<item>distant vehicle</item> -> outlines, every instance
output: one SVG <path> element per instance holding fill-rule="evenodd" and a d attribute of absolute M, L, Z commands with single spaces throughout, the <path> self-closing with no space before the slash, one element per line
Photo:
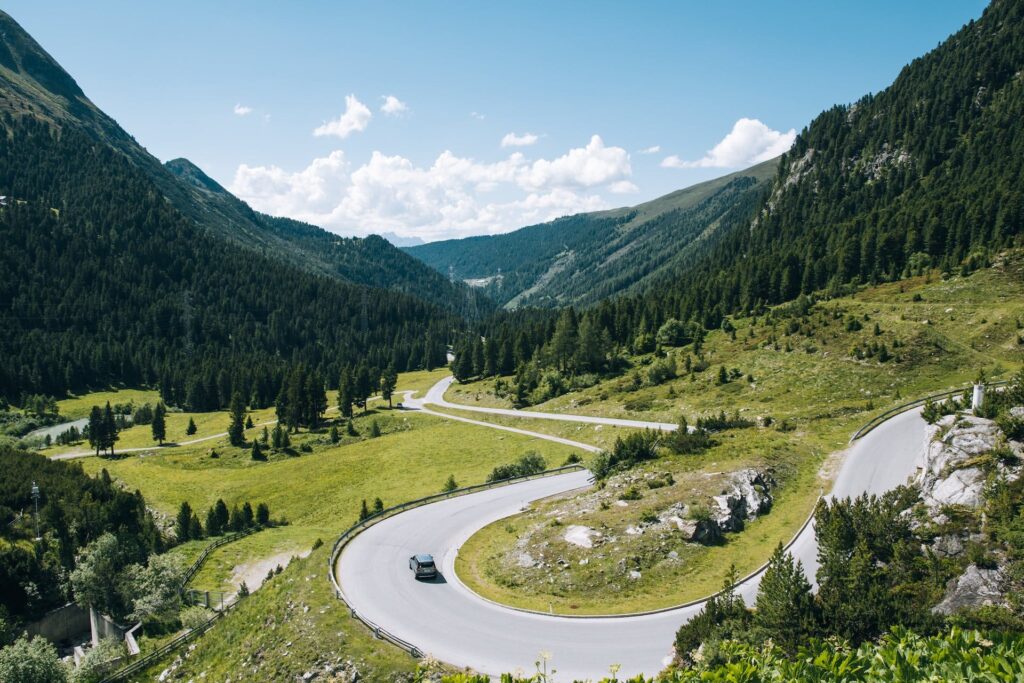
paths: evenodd
<path fill-rule="evenodd" d="M 432 579 L 437 577 L 438 573 L 433 557 L 428 554 L 418 554 L 409 558 L 409 567 L 413 572 L 416 579 Z"/>

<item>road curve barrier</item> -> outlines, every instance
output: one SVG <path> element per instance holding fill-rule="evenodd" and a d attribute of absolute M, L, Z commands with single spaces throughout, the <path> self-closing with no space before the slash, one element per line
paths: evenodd
<path fill-rule="evenodd" d="M 854 433 L 850 439 L 851 443 L 861 438 L 891 417 L 920 406 L 930 401 L 944 400 L 948 398 L 961 395 L 971 390 L 973 384 L 958 389 L 950 390 L 930 395 L 898 405 L 874 417 Z M 1001 387 L 1009 384 L 1011 380 L 998 381 L 985 383 L 985 387 Z"/>
<path fill-rule="evenodd" d="M 582 464 L 574 463 L 535 474 L 525 475 L 497 481 L 463 487 L 406 502 L 387 508 L 360 521 L 342 533 L 335 542 L 328 559 L 328 575 L 337 598 L 349 606 L 351 616 L 365 625 L 377 638 L 385 640 L 406 651 L 415 658 L 422 658 L 425 654 L 414 645 L 392 634 L 380 626 L 359 614 L 346 600 L 336 575 L 336 566 L 338 558 L 346 545 L 361 532 L 377 523 L 404 511 L 432 503 L 472 493 L 545 477 L 586 469 Z"/>

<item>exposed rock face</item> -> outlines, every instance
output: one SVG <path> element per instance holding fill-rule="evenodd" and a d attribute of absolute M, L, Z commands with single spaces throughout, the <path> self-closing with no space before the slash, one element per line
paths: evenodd
<path fill-rule="evenodd" d="M 680 520 L 675 524 L 689 542 L 711 545 L 721 542 L 723 536 L 722 529 L 716 521 L 712 520 L 702 520 L 684 519 L 674 518 Z"/>
<path fill-rule="evenodd" d="M 932 441 L 925 454 L 915 481 L 920 488 L 924 502 L 933 509 L 946 505 L 964 505 L 977 508 L 982 502 L 986 475 L 979 467 L 965 466 L 972 458 L 992 450 L 1002 439 L 1002 433 L 994 421 L 969 415 L 950 415 L 942 418 L 937 425 L 940 430 L 947 429 L 943 436 Z"/>
<path fill-rule="evenodd" d="M 714 520 L 723 531 L 729 532 L 742 530 L 746 522 L 752 520 L 770 510 L 773 500 L 769 490 L 776 483 L 769 473 L 753 469 L 746 469 L 735 473 L 730 480 L 729 487 L 725 493 L 714 497 L 718 510 L 713 513 Z"/>
<path fill-rule="evenodd" d="M 961 576 L 951 581 L 943 600 L 931 610 L 937 614 L 949 615 L 964 609 L 976 608 L 988 605 L 1006 605 L 1003 568 L 991 569 L 982 569 L 971 563 Z"/>

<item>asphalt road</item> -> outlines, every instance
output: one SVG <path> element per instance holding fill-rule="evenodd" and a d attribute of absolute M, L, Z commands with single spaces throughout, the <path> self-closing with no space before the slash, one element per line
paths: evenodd
<path fill-rule="evenodd" d="M 493 675 L 522 669 L 530 673 L 541 651 L 551 653 L 550 665 L 558 671 L 558 680 L 597 679 L 607 674 L 610 664 L 621 664 L 620 677 L 656 673 L 669 661 L 675 630 L 702 608 L 699 604 L 653 614 L 599 618 L 573 618 L 523 612 L 486 601 L 462 585 L 453 572 L 458 549 L 472 534 L 489 523 L 518 512 L 527 502 L 588 485 L 588 474 L 580 472 L 541 479 L 464 496 L 418 508 L 383 521 L 359 535 L 343 551 L 335 569 L 347 601 L 360 614 L 440 660 Z M 833 493 L 841 497 L 884 492 L 907 480 L 926 446 L 927 426 L 916 410 L 889 419 L 850 448 L 836 480 Z M 435 582 L 416 582 L 408 568 L 408 558 L 415 553 L 433 553 L 444 578 Z M 795 540 L 790 549 L 812 577 L 817 565 L 813 526 L 808 526 Z M 443 404 L 443 388 L 438 384 L 423 401 L 412 401 L 408 407 L 421 407 L 425 403 Z M 760 576 L 754 576 L 738 589 L 748 602 L 753 602 Z M 476 411 L 556 419 L 554 415 L 472 408 Z M 595 418 L 578 421 L 618 424 Z"/>
<path fill-rule="evenodd" d="M 446 408 L 514 417 L 553 420 L 607 425 L 612 426 L 653 429 L 665 431 L 675 431 L 678 426 L 672 423 L 664 423 L 625 419 L 551 413 L 509 409 L 490 408 L 451 403 L 444 399 L 444 394 L 454 381 L 454 377 L 449 376 L 436 384 L 428 391 L 424 399 L 413 400 L 414 405 L 430 404 Z"/>

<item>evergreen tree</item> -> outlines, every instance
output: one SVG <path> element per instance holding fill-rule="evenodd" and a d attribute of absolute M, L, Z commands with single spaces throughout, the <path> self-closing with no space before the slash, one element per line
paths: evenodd
<path fill-rule="evenodd" d="M 383 502 L 381 498 L 378 497 L 374 499 L 373 510 L 374 514 L 380 513 L 384 510 L 384 506 Z"/>
<path fill-rule="evenodd" d="M 234 532 L 238 532 L 244 530 L 245 524 L 241 511 L 236 504 L 231 507 L 230 515 L 229 528 Z"/>
<path fill-rule="evenodd" d="M 251 453 L 251 459 L 255 461 L 264 461 L 268 458 L 263 454 L 260 441 L 255 439 L 252 444 Z"/>
<path fill-rule="evenodd" d="M 208 509 L 206 516 L 206 531 L 209 536 L 217 536 L 222 535 L 223 531 L 217 516 L 216 509 L 212 507 Z"/>
<path fill-rule="evenodd" d="M 268 427 L 264 424 L 261 436 L 261 441 L 264 446 L 268 446 L 270 442 Z"/>
<path fill-rule="evenodd" d="M 256 509 L 256 515 L 255 520 L 258 525 L 263 526 L 269 525 L 270 521 L 270 516 L 268 504 L 260 502 Z"/>
<path fill-rule="evenodd" d="M 181 503 L 176 519 L 175 529 L 177 538 L 179 542 L 184 542 L 190 540 L 191 536 L 191 521 L 193 514 L 192 510 L 187 501 Z"/>
<path fill-rule="evenodd" d="M 114 414 L 109 402 L 107 402 L 103 414 L 101 433 L 102 433 L 102 449 L 109 451 L 109 456 L 114 457 L 114 445 L 119 439 L 119 429 L 118 422 Z"/>
<path fill-rule="evenodd" d="M 556 324 L 550 344 L 550 353 L 556 367 L 561 370 L 567 370 L 576 351 L 577 341 L 577 318 L 572 308 L 565 308 L 561 314 Z"/>
<path fill-rule="evenodd" d="M 197 427 L 193 418 L 190 416 L 188 424 L 186 428 L 186 435 L 190 436 L 195 435 L 197 431 Z"/>
<path fill-rule="evenodd" d="M 198 517 L 195 513 L 192 513 L 189 523 L 189 539 L 196 540 L 203 538 L 203 529 L 200 521 Z"/>
<path fill-rule="evenodd" d="M 332 425 L 329 432 L 329 436 L 331 443 L 337 445 L 340 441 L 340 435 L 338 429 L 336 425 Z"/>
<path fill-rule="evenodd" d="M 397 384 L 397 374 L 393 366 L 389 366 L 381 376 L 380 385 L 381 395 L 383 399 L 388 401 L 389 408 L 393 408 L 392 401 L 392 396 Z"/>
<path fill-rule="evenodd" d="M 250 503 L 247 500 L 243 505 L 241 515 L 245 529 L 251 527 L 255 518 L 253 509 Z"/>
<path fill-rule="evenodd" d="M 339 382 L 339 390 L 338 403 L 339 411 L 342 417 L 349 418 L 352 416 L 353 412 L 352 408 L 353 404 L 354 382 L 350 366 L 345 366 L 342 371 Z"/>
<path fill-rule="evenodd" d="M 229 412 L 230 423 L 228 429 L 228 436 L 230 444 L 237 447 L 243 446 L 245 442 L 244 429 L 244 423 L 246 415 L 246 409 L 244 401 L 240 392 L 236 390 L 232 395 Z"/>
<path fill-rule="evenodd" d="M 218 499 L 214 506 L 214 510 L 217 521 L 217 528 L 222 532 L 228 528 L 230 524 L 230 513 L 223 499 Z"/>
<path fill-rule="evenodd" d="M 446 493 L 456 490 L 459 487 L 453 474 L 450 474 L 443 486 L 442 491 Z"/>
<path fill-rule="evenodd" d="M 157 403 L 157 405 L 153 413 L 153 417 L 151 425 L 152 439 L 158 441 L 158 445 L 162 445 L 166 437 L 166 407 L 162 401 Z"/>
<path fill-rule="evenodd" d="M 371 395 L 375 386 L 379 384 L 379 380 L 373 377 L 373 373 L 364 361 L 358 367 L 355 376 L 353 397 L 355 405 L 362 409 L 366 413 L 368 399 Z"/>
<path fill-rule="evenodd" d="M 361 506 L 359 514 L 359 520 L 361 521 L 366 519 L 370 516 L 370 512 L 367 503 L 366 499 L 361 500 Z"/>
<path fill-rule="evenodd" d="M 791 655 L 812 636 L 817 635 L 818 623 L 817 609 L 811 587 L 804 574 L 802 564 L 785 551 L 780 542 L 770 559 L 759 586 L 753 618 L 753 624 L 760 638 L 769 638 Z"/>
<path fill-rule="evenodd" d="M 99 406 L 94 405 L 91 409 L 87 428 L 88 432 L 88 439 L 90 444 L 95 450 L 96 457 L 100 455 L 100 450 L 104 447 L 104 426 L 103 413 Z"/>
<path fill-rule="evenodd" d="M 286 433 L 282 427 L 281 423 L 279 421 L 275 426 L 272 435 L 272 448 L 279 450 L 285 446 Z"/>

